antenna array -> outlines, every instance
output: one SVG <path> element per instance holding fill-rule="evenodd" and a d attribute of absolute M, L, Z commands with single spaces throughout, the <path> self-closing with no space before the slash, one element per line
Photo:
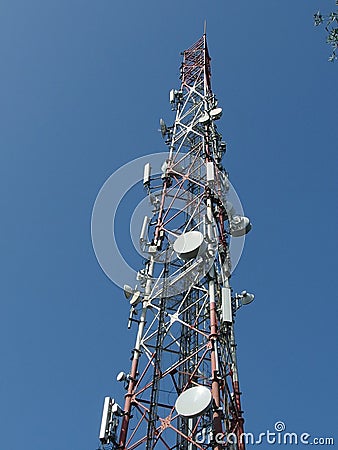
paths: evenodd
<path fill-rule="evenodd" d="M 221 161 L 226 151 L 226 145 L 217 129 L 216 123 L 223 114 L 211 87 L 210 59 L 205 35 L 184 53 L 181 68 L 181 85 L 179 89 L 170 91 L 169 99 L 176 116 L 172 127 L 160 121 L 161 133 L 170 150 L 159 174 L 152 175 L 151 163 L 146 164 L 144 171 L 144 186 L 153 206 L 153 217 L 146 216 L 141 224 L 140 245 L 146 259 L 144 267 L 138 272 L 136 288 L 125 285 L 125 295 L 130 303 L 129 327 L 136 322 L 137 330 L 129 373 L 119 372 L 117 380 L 123 382 L 126 392 L 123 408 L 108 396 L 105 400 L 99 439 L 103 448 L 130 450 L 137 448 L 191 450 L 212 448 L 218 450 L 223 449 L 244 450 L 242 439 L 243 423 L 234 331 L 234 318 L 239 307 L 253 301 L 253 295 L 245 292 L 234 296 L 230 286 L 231 268 L 230 241 L 242 238 L 251 228 L 249 219 L 237 213 L 229 200 L 230 181 Z"/>

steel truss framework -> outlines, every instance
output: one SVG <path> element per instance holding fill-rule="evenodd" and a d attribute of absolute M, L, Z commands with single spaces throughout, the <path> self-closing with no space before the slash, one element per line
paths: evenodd
<path fill-rule="evenodd" d="M 211 89 L 210 59 L 205 35 L 183 54 L 180 90 L 175 92 L 172 102 L 176 115 L 174 126 L 165 129 L 169 154 L 162 168 L 161 189 L 146 185 L 153 207 L 153 216 L 148 223 L 148 238 L 141 244 L 146 256 L 145 266 L 139 273 L 140 302 L 132 307 L 133 316 L 138 328 L 119 432 L 112 447 L 128 450 L 140 448 L 149 450 L 153 449 L 192 450 L 209 448 L 243 450 L 245 444 L 240 442 L 243 424 L 237 368 L 233 321 L 225 321 L 221 311 L 222 289 L 230 289 L 229 281 L 231 270 L 229 247 L 231 212 L 227 207 L 228 175 L 222 166 L 221 161 L 225 146 L 211 113 L 217 109 L 217 101 Z M 190 418 L 179 416 L 174 406 L 178 396 L 187 389 L 198 385 L 208 386 L 212 394 L 212 404 L 202 415 Z M 195 230 L 200 231 L 205 238 L 206 250 L 192 260 L 180 259 L 174 252 L 173 243 L 180 234 Z M 210 181 L 207 174 L 206 163 L 212 163 L 214 175 Z M 229 432 L 238 437 L 238 443 L 225 440 Z"/>

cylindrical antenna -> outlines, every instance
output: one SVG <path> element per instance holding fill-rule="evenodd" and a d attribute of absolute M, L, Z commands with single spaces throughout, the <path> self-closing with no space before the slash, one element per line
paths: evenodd
<path fill-rule="evenodd" d="M 150 163 L 146 163 L 144 167 L 144 169 L 143 184 L 146 185 L 144 186 L 149 185 L 150 181 L 151 171 L 151 167 Z"/>
<path fill-rule="evenodd" d="M 148 216 L 145 216 L 143 222 L 140 235 L 140 243 L 143 243 L 148 241 L 147 236 L 147 231 L 149 220 Z"/>

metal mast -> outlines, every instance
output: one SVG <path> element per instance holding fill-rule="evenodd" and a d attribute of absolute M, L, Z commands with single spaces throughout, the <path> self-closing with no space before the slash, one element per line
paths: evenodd
<path fill-rule="evenodd" d="M 170 102 L 176 114 L 173 126 L 169 127 L 161 120 L 161 130 L 170 151 L 159 175 L 152 175 L 150 163 L 144 167 L 144 184 L 153 206 L 153 216 L 144 218 L 140 241 L 146 260 L 145 265 L 139 272 L 137 278 L 138 285 L 135 289 L 125 286 L 125 294 L 131 305 L 130 324 L 136 324 L 137 330 L 130 371 L 118 374 L 118 380 L 123 381 L 126 389 L 124 406 L 120 406 L 108 396 L 102 418 L 100 437 L 102 447 L 127 450 L 140 449 L 169 449 L 174 450 L 221 449 L 244 450 L 242 439 L 243 423 L 234 331 L 234 317 L 238 307 L 252 301 L 254 296 L 243 291 L 240 295 L 233 295 L 229 282 L 231 271 L 230 241 L 246 234 L 252 226 L 246 217 L 237 215 L 228 199 L 229 186 L 228 175 L 221 163 L 226 145 L 216 127 L 216 121 L 223 115 L 211 88 L 210 58 L 205 33 L 195 44 L 183 53 L 180 89 L 170 91 Z"/>

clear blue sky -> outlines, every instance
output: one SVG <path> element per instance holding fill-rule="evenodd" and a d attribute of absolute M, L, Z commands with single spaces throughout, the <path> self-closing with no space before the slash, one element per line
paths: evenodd
<path fill-rule="evenodd" d="M 247 239 L 244 253 L 231 281 L 235 290 L 248 289 L 257 295 L 254 303 L 238 312 L 237 331 L 240 376 L 247 431 L 270 431 L 277 419 L 285 421 L 288 431 L 307 432 L 317 437 L 337 435 L 337 211 L 337 145 L 338 65 L 326 62 L 331 49 L 325 44 L 324 28 L 313 28 L 312 15 L 320 7 L 329 12 L 335 1 L 308 0 L 304 2 L 268 0 L 158 1 L 70 0 L 2 0 L 0 7 L 0 59 L 1 231 L 0 400 L 0 450 L 95 450 L 104 395 L 123 399 L 122 387 L 114 381 L 116 373 L 128 367 L 135 331 L 126 330 L 128 308 L 122 293 L 103 273 L 95 258 L 90 239 L 90 215 L 98 191 L 108 176 L 123 164 L 139 156 L 166 149 L 158 130 L 158 117 L 173 121 L 168 98 L 169 89 L 179 87 L 180 52 L 196 41 L 202 33 L 204 18 L 208 23 L 208 42 L 212 59 L 213 87 L 224 113 L 218 127 L 229 144 L 225 165 L 254 227 Z"/>

